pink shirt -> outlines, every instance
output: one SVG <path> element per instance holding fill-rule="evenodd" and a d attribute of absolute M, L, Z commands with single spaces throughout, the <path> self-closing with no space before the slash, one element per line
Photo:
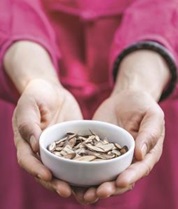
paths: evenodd
<path fill-rule="evenodd" d="M 50 55 L 60 79 L 64 86 L 70 90 L 78 100 L 83 112 L 85 118 L 90 118 L 98 106 L 111 92 L 113 85 L 112 71 L 114 62 L 117 56 L 127 47 L 140 41 L 152 40 L 158 42 L 167 48 L 174 57 L 178 58 L 177 50 L 178 24 L 178 1 L 156 0 L 147 0 L 143 1 L 129 0 L 98 0 L 94 1 L 88 0 L 60 0 L 44 0 L 42 5 L 39 0 L 0 0 L 0 94 L 1 98 L 14 103 L 18 100 L 18 96 L 13 85 L 5 73 L 3 67 L 3 56 L 7 49 L 14 41 L 23 40 L 29 40 L 37 42 L 47 49 Z M 178 93 L 177 86 L 171 96 L 160 104 L 165 113 L 166 119 L 166 136 L 164 152 L 162 158 L 149 176 L 138 182 L 133 190 L 123 195 L 114 197 L 104 200 L 90 206 L 83 206 L 78 204 L 73 198 L 67 199 L 63 199 L 41 187 L 32 177 L 18 167 L 15 157 L 15 149 L 13 145 L 13 136 L 11 128 L 11 117 L 14 106 L 3 101 L 0 102 L 0 157 L 1 176 L 0 185 L 0 204 L 2 209 L 40 209 L 106 209 L 115 208 L 128 209 L 132 208 L 137 209 L 178 209 L 178 204 L 177 195 L 178 189 L 178 169 L 177 164 L 178 154 L 177 150 L 178 144 L 178 132 L 176 126 L 178 123 Z"/>

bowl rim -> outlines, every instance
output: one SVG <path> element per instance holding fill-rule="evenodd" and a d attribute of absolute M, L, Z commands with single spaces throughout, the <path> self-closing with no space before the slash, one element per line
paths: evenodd
<path fill-rule="evenodd" d="M 110 123 L 97 120 L 86 120 L 82 119 L 80 120 L 73 120 L 61 122 L 50 126 L 43 130 L 43 131 L 40 136 L 39 140 L 40 154 L 41 156 L 41 149 L 47 154 L 51 157 L 55 159 L 73 164 L 95 165 L 98 164 L 108 164 L 115 161 L 122 160 L 122 158 L 126 158 L 128 154 L 129 156 L 132 151 L 134 154 L 135 145 L 135 141 L 133 137 L 128 131 L 121 127 L 117 125 Z M 112 126 L 113 127 L 121 130 L 127 134 L 130 138 L 131 142 L 131 146 L 127 152 L 122 155 L 115 158 L 110 159 L 106 160 L 96 161 L 88 161 L 90 162 L 85 161 L 81 161 L 73 160 L 65 158 L 58 156 L 57 156 L 49 151 L 42 143 L 42 138 L 45 133 L 50 129 L 54 129 L 59 126 L 62 125 L 64 125 L 68 123 L 70 124 L 77 123 L 96 123 L 96 122 L 100 124 Z"/>

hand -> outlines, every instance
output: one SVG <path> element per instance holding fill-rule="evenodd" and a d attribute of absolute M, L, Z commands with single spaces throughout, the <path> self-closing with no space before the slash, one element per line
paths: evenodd
<path fill-rule="evenodd" d="M 118 195 L 124 193 L 133 188 L 134 184 L 140 179 L 145 176 L 149 174 L 152 169 L 159 159 L 162 153 L 163 142 L 164 138 L 164 115 L 161 109 L 157 103 L 153 99 L 150 95 L 144 92 L 140 91 L 129 91 L 122 91 L 116 94 L 114 94 L 109 98 L 99 107 L 94 116 L 93 119 L 95 119 L 112 123 L 122 127 L 132 134 L 135 139 L 135 143 L 136 143 L 134 160 L 130 167 L 120 174 L 115 181 L 106 182 L 96 187 L 88 188 L 90 189 L 83 191 L 79 191 L 76 195 L 81 203 L 91 203 L 95 202 L 100 199 L 109 197 L 114 195 Z"/>
<path fill-rule="evenodd" d="M 41 162 L 39 157 L 39 153 L 38 140 L 41 133 L 45 128 L 51 125 L 62 121 L 78 119 L 82 119 L 81 111 L 76 101 L 72 95 L 60 85 L 40 79 L 35 79 L 30 81 L 24 90 L 19 100 L 14 112 L 13 116 L 13 120 L 14 138 L 17 151 L 17 156 L 18 162 L 22 168 L 23 168 L 38 180 L 42 185 L 51 190 L 55 191 L 65 198 L 71 195 L 72 191 L 69 185 L 62 181 L 53 178 L 51 173 Z"/>

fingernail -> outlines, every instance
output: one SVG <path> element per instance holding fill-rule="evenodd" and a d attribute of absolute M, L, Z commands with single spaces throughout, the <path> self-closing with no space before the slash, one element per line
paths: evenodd
<path fill-rule="evenodd" d="M 130 190 L 132 190 L 134 188 L 135 184 L 136 183 L 134 183 L 130 185 Z"/>
<path fill-rule="evenodd" d="M 61 195 L 60 191 L 56 190 L 57 194 L 59 194 L 61 197 Z"/>
<path fill-rule="evenodd" d="M 64 198 L 68 198 L 70 195 L 70 194 L 65 193 L 58 190 L 56 190 L 57 194 Z"/>
<path fill-rule="evenodd" d="M 30 144 L 34 152 L 35 150 L 36 152 L 36 145 L 37 141 L 33 135 L 30 137 Z"/>
<path fill-rule="evenodd" d="M 145 144 L 144 143 L 141 149 L 142 155 L 144 158 L 147 153 L 147 145 Z"/>
<path fill-rule="evenodd" d="M 36 178 L 41 179 L 42 179 L 40 174 L 38 174 L 37 173 Z"/>

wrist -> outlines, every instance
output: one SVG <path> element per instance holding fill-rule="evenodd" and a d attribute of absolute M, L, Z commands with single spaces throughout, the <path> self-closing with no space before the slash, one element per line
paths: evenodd
<path fill-rule="evenodd" d="M 148 50 L 140 50 L 131 53 L 124 57 L 122 61 L 119 66 L 118 73 L 116 79 L 115 86 L 113 92 L 113 94 L 117 93 L 121 91 L 141 91 L 146 92 L 149 94 L 157 101 L 159 100 L 162 93 L 168 82 L 169 82 L 170 76 L 169 70 L 167 65 L 164 60 L 158 53 Z"/>
<path fill-rule="evenodd" d="M 21 41 L 14 43 L 7 51 L 4 57 L 4 67 L 7 74 L 10 78 L 16 87 L 20 94 L 21 94 L 30 81 L 37 79 L 41 79 L 52 82 L 57 83 L 59 83 L 56 73 L 50 58 L 46 50 L 41 46 L 35 43 L 27 41 Z"/>

